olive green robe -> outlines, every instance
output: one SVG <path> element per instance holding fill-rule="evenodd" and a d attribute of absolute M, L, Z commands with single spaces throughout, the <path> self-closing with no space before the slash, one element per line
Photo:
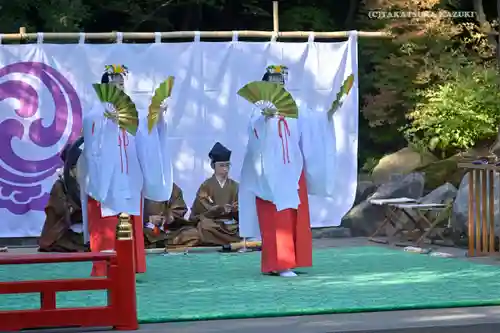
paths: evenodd
<path fill-rule="evenodd" d="M 184 200 L 182 190 L 174 182 L 171 196 L 169 200 L 165 202 L 158 202 L 146 199 L 144 203 L 144 210 L 143 219 L 145 226 L 149 221 L 150 216 L 155 215 L 160 215 L 165 217 L 166 222 L 164 226 L 165 231 L 161 229 L 156 235 L 152 228 L 144 227 L 144 232 L 145 248 L 159 248 L 167 246 L 168 240 L 184 227 L 193 225 L 192 222 L 184 218 L 188 210 Z"/>
<path fill-rule="evenodd" d="M 238 211 L 237 207 L 238 197 L 238 190 L 239 184 L 235 181 L 228 178 L 222 187 L 214 175 L 210 178 L 203 182 L 197 192 L 193 205 L 191 209 L 190 220 L 196 224 L 199 239 L 197 245 L 211 246 L 216 245 L 227 245 L 231 243 L 240 241 L 238 225 Z M 235 209 L 228 213 L 224 212 L 223 207 L 226 205 L 234 205 Z"/>
<path fill-rule="evenodd" d="M 39 240 L 39 251 L 44 252 L 82 252 L 88 250 L 84 245 L 83 234 L 74 232 L 70 228 L 72 224 L 82 223 L 82 216 L 81 203 L 73 202 L 70 197 L 66 195 L 64 183 L 62 179 L 57 179 L 51 190 L 49 200 L 45 209 L 46 216 L 44 225 Z"/>

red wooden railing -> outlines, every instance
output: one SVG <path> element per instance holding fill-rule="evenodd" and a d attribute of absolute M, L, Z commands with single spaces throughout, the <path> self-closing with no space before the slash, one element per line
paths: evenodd
<path fill-rule="evenodd" d="M 0 282 L 0 294 L 40 293 L 40 309 L 24 310 L 0 311 L 0 331 L 18 331 L 24 329 L 66 327 L 107 327 L 111 326 L 118 330 L 138 330 L 138 325 L 136 305 L 135 272 L 133 258 L 133 240 L 129 239 L 116 239 L 116 253 L 86 253 L 64 254 L 0 254 L 0 265 L 37 264 L 43 264 L 71 262 L 108 261 L 108 276 L 104 278 L 89 278 L 54 280 Z M 85 290 L 107 290 L 108 302 L 107 306 L 96 307 L 56 308 L 56 292 L 81 291 Z"/>

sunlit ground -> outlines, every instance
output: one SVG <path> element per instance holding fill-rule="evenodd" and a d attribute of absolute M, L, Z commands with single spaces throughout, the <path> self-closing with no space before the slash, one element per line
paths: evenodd
<path fill-rule="evenodd" d="M 264 317 L 306 314 L 318 314 L 407 309 L 457 307 L 483 305 L 500 305 L 500 267 L 475 263 L 458 259 L 432 257 L 379 247 L 366 246 L 319 249 L 315 250 L 313 267 L 299 270 L 300 276 L 296 278 L 284 278 L 264 276 L 259 273 L 260 253 L 234 254 L 211 253 L 167 256 L 155 255 L 148 256 L 148 272 L 137 277 L 138 308 L 139 318 L 142 322 L 156 322 L 201 319 Z M 2 281 L 75 277 L 86 277 L 90 271 L 90 266 L 83 264 L 1 266 L 0 277 Z M 74 292 L 57 295 L 59 307 L 103 304 L 106 300 L 103 292 Z M 0 309 L 34 308 L 40 305 L 36 295 L 0 295 Z"/>

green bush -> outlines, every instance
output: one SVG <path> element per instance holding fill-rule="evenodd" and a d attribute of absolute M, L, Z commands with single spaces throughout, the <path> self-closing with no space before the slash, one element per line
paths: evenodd
<path fill-rule="evenodd" d="M 449 78 L 444 83 L 432 86 L 420 92 L 420 102 L 416 105 L 415 110 L 408 115 L 410 123 L 403 131 L 408 140 L 420 146 L 425 146 L 431 151 L 438 152 L 444 157 L 474 146 L 478 142 L 494 138 L 497 132 L 497 128 L 500 123 L 500 78 L 496 70 L 473 64 L 469 64 L 464 67 L 455 68 Z"/>

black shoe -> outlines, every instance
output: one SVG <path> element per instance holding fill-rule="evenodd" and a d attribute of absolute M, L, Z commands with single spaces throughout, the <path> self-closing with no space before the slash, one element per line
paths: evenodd
<path fill-rule="evenodd" d="M 222 248 L 222 252 L 231 252 L 232 250 L 231 245 L 229 244 L 225 245 L 223 245 Z"/>

